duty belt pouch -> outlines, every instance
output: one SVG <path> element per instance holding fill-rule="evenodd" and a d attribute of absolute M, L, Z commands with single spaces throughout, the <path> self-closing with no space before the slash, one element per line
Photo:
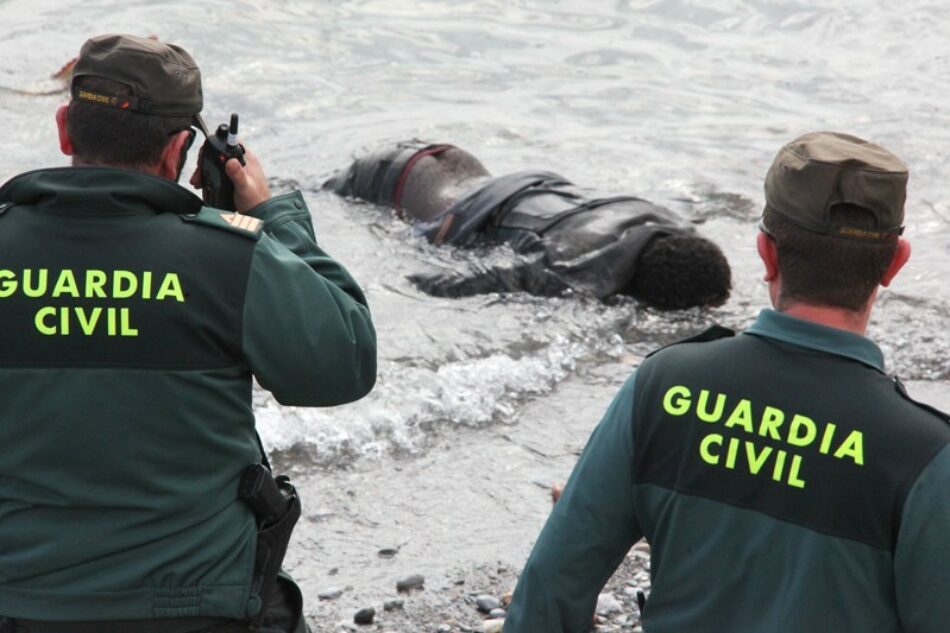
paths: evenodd
<path fill-rule="evenodd" d="M 295 525 L 301 514 L 300 500 L 294 487 L 286 476 L 273 477 L 268 469 L 259 463 L 246 468 L 242 475 L 239 490 L 239 497 L 247 503 L 256 516 L 258 525 L 257 548 L 251 590 L 261 599 L 262 609 L 249 622 L 255 627 L 260 626 L 266 613 L 265 605 L 270 594 L 275 588 L 285 554 Z"/>

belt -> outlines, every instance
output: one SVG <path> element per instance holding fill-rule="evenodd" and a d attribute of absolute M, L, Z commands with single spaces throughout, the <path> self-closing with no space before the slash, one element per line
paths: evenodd
<path fill-rule="evenodd" d="M 91 621 L 75 622 L 62 622 L 40 621 L 16 618 L 0 618 L 0 633 L 240 633 L 249 631 L 248 622 L 229 618 L 196 617 L 188 618 L 168 618 L 141 620 Z"/>

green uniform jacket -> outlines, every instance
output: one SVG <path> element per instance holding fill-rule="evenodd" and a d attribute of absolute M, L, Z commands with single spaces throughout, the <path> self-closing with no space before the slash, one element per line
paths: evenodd
<path fill-rule="evenodd" d="M 592 436 L 523 570 L 504 629 L 506 633 L 588 632 L 598 593 L 634 542 L 645 536 L 650 543 L 652 590 L 642 619 L 646 633 L 946 633 L 950 628 L 950 430 L 945 416 L 907 399 L 900 386 L 882 372 L 882 353 L 867 338 L 765 310 L 751 329 L 734 338 L 674 345 L 648 358 L 624 386 Z"/>
<path fill-rule="evenodd" d="M 243 467 L 261 461 L 251 404 L 252 376 L 283 404 L 307 406 L 339 405 L 362 397 L 374 386 L 376 368 L 375 334 L 363 293 L 348 273 L 317 246 L 308 210 L 299 192 L 276 197 L 243 216 L 203 207 L 200 199 L 170 181 L 122 168 L 74 167 L 23 173 L 0 188 L 0 577 L 0 616 L 45 620 L 93 620 L 166 618 L 203 615 L 241 618 L 259 611 L 261 601 L 249 591 L 255 551 L 255 525 L 251 512 L 235 495 Z"/>

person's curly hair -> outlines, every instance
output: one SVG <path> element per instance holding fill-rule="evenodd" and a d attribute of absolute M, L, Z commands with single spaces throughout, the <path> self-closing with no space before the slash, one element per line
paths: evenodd
<path fill-rule="evenodd" d="M 730 297 L 731 283 L 731 271 L 727 260 L 718 246 L 706 239 L 691 234 L 655 237 L 647 246 L 638 259 L 635 274 L 629 285 L 627 294 L 653 307 L 664 310 L 676 310 L 699 306 L 720 306 Z"/>

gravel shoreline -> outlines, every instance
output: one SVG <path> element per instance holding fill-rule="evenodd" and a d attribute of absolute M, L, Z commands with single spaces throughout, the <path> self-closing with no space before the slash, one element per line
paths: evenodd
<path fill-rule="evenodd" d="M 330 589 L 320 600 L 319 615 L 307 615 L 313 633 L 364 632 L 369 633 L 497 633 L 501 631 L 504 609 L 517 582 L 519 572 L 505 564 L 500 563 L 493 565 L 486 564 L 445 574 L 451 580 L 435 587 L 423 586 L 398 592 L 394 583 L 390 597 L 348 612 L 332 608 L 331 603 L 340 596 Z M 641 540 L 629 553 L 601 593 L 592 630 L 605 633 L 622 631 L 641 632 L 637 592 L 649 593 L 649 546 Z"/>

